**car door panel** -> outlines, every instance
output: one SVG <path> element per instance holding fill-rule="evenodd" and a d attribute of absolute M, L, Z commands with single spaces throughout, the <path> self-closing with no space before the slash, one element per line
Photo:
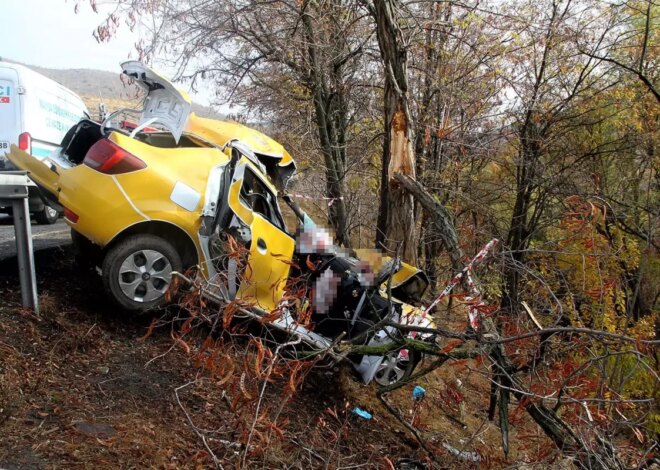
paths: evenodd
<path fill-rule="evenodd" d="M 250 230 L 251 237 L 247 264 L 238 293 L 238 298 L 253 302 L 259 307 L 267 311 L 275 309 L 283 296 L 285 284 L 288 276 L 295 246 L 294 239 L 264 215 L 254 211 L 241 197 L 241 192 L 245 179 L 246 171 L 252 173 L 260 182 L 264 191 L 268 191 L 270 197 L 275 200 L 275 192 L 258 173 L 251 163 L 245 160 L 241 160 L 235 169 L 228 192 L 228 204 L 232 211 Z"/>
<path fill-rule="evenodd" d="M 273 225 L 259 214 L 255 214 L 250 225 L 252 236 L 247 266 L 245 270 L 244 277 L 238 292 L 238 297 L 251 302 L 254 301 L 257 306 L 267 311 L 271 311 L 276 308 L 283 296 L 285 284 L 287 280 L 295 244 L 293 239 Z"/>

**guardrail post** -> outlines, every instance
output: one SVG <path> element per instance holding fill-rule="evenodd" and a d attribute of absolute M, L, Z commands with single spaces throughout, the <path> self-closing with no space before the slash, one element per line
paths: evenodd
<path fill-rule="evenodd" d="M 11 204 L 12 208 L 15 234 L 21 291 L 22 306 L 33 309 L 37 314 L 39 311 L 36 279 L 28 200 L 28 181 L 27 172 L 19 171 L 12 171 L 8 172 L 0 172 L 0 203 Z"/>

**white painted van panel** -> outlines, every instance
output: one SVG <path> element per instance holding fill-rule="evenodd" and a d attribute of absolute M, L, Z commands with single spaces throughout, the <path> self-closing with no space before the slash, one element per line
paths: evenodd
<path fill-rule="evenodd" d="M 81 98 L 70 90 L 50 79 L 22 65 L 5 62 L 0 62 L 0 82 L 11 81 L 9 100 L 14 109 L 15 117 L 13 126 L 0 126 L 0 141 L 8 141 L 12 144 L 17 144 L 19 135 L 24 132 L 30 133 L 32 140 L 32 154 L 41 158 L 49 155 L 61 142 L 66 132 L 84 116 L 87 110 Z M 4 119 L 0 108 L 0 119 Z M 0 103 L 1 106 L 8 103 Z"/>

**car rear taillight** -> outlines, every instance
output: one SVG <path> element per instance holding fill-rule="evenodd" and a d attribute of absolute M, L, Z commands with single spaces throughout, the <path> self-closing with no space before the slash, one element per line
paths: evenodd
<path fill-rule="evenodd" d="M 77 223 L 78 219 L 79 221 L 79 216 L 75 213 L 69 209 L 65 207 L 64 210 L 64 217 L 68 220 L 73 223 Z"/>
<path fill-rule="evenodd" d="M 102 173 L 109 174 L 119 174 L 131 172 L 146 168 L 146 164 L 144 162 L 107 139 L 101 139 L 94 144 L 88 151 L 82 163 Z"/>
<path fill-rule="evenodd" d="M 19 135 L 18 141 L 18 145 L 19 149 L 20 149 L 27 152 L 27 153 L 31 153 L 32 150 L 31 145 L 31 136 L 28 132 L 24 132 Z"/>

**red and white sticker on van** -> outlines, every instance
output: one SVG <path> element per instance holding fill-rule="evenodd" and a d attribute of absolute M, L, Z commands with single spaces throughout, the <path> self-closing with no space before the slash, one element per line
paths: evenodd
<path fill-rule="evenodd" d="M 12 93 L 15 93 L 15 86 L 12 81 L 0 79 L 0 160 L 4 160 L 4 156 L 9 150 L 11 144 L 14 143 L 18 136 L 18 125 L 16 99 L 12 99 Z M 0 161 L 0 168 L 2 168 L 3 163 Z"/>
<path fill-rule="evenodd" d="M 11 100 L 11 86 L 7 85 L 8 86 L 0 86 L 0 104 L 9 104 Z"/>

